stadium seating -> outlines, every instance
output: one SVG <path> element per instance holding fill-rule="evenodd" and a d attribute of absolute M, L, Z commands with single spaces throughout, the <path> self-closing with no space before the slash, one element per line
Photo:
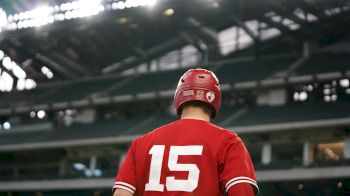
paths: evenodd
<path fill-rule="evenodd" d="M 77 124 L 66 128 L 57 128 L 39 133 L 19 133 L 5 134 L 0 137 L 0 145 L 13 144 L 70 140 L 78 139 L 101 138 L 124 135 L 138 135 L 146 133 L 157 127 L 167 124 L 177 119 L 177 117 L 164 114 L 146 116 L 142 115 L 133 117 L 123 121 L 112 120 L 98 121 L 92 124 L 81 125 Z M 297 103 L 284 106 L 277 106 L 273 107 L 267 106 L 251 107 L 244 113 L 236 118 L 230 119 L 225 123 L 225 127 L 231 127 L 257 125 L 277 123 L 294 122 L 300 121 L 315 120 L 349 117 L 348 111 L 343 109 L 346 104 L 334 103 L 326 103 L 322 104 L 318 103 Z M 213 122 L 223 122 L 243 107 L 224 107 L 219 119 L 219 120 Z"/>
<path fill-rule="evenodd" d="M 296 70 L 296 74 L 299 75 L 303 75 L 319 73 L 335 72 L 344 71 L 350 70 L 349 64 L 345 62 L 350 62 L 350 56 L 345 54 L 325 53 L 318 53 L 320 54 L 315 54 L 311 56 L 310 57 L 303 65 Z"/>
<path fill-rule="evenodd" d="M 41 103 L 49 102 L 49 103 L 53 102 L 68 101 L 83 99 L 88 98 L 88 96 L 94 93 L 101 92 L 106 89 L 106 88 L 114 85 L 121 81 L 121 77 L 110 77 L 112 78 L 83 81 L 74 83 L 69 83 L 62 86 L 57 89 L 52 93 L 45 96 L 40 97 L 40 99 L 35 100 L 36 102 Z"/>
<path fill-rule="evenodd" d="M 297 103 L 293 104 L 289 104 L 284 106 L 269 106 L 253 107 L 249 108 L 248 112 L 230 122 L 228 126 L 245 126 L 257 124 L 261 125 L 262 124 L 280 123 L 289 122 L 293 122 L 313 120 L 331 119 L 334 118 L 349 117 L 349 112 L 346 110 L 344 110 L 344 107 L 349 107 L 350 105 L 346 104 L 338 103 Z"/>
<path fill-rule="evenodd" d="M 152 92 L 156 92 L 175 89 L 178 78 L 187 70 L 182 68 L 173 70 L 158 72 L 154 72 L 142 74 L 135 74 L 131 76 L 112 76 L 105 78 L 99 78 L 92 80 L 79 80 L 61 85 L 47 86 L 39 87 L 35 89 L 27 91 L 20 91 L 9 93 L 0 93 L 0 108 L 5 108 L 14 103 L 18 106 L 23 105 L 44 104 L 48 103 L 70 101 L 102 96 L 111 96 Z M 248 81 L 255 80 L 261 80 L 275 77 L 276 73 L 286 71 L 296 59 L 296 56 L 287 56 L 274 58 L 240 62 L 230 64 L 226 64 L 217 68 L 209 66 L 204 67 L 208 69 L 214 69 L 222 84 Z M 348 66 L 343 63 L 350 60 L 348 56 L 344 55 L 327 53 L 328 54 L 316 54 L 310 57 L 302 66 L 295 70 L 294 74 L 299 75 L 348 70 Z"/>
<path fill-rule="evenodd" d="M 178 78 L 188 69 L 183 68 L 173 70 L 157 72 L 155 73 L 135 74 L 131 76 L 112 76 L 105 78 L 101 78 L 90 80 L 86 80 L 84 79 L 60 85 L 46 86 L 39 87 L 33 90 L 8 93 L 0 93 L 0 108 L 8 107 L 12 103 L 16 103 L 16 106 L 21 105 L 46 104 L 48 103 L 70 101 L 102 96 L 110 96 L 141 93 L 152 92 L 157 92 L 166 90 L 175 89 L 177 84 Z M 296 58 L 293 56 L 286 56 L 288 57 L 283 57 L 254 61 L 250 61 L 239 63 L 226 64 L 219 67 L 215 71 L 222 84 L 254 80 L 259 80 L 273 77 L 275 73 L 287 69 Z M 212 69 L 212 66 L 205 66 L 206 69 Z"/>
<path fill-rule="evenodd" d="M 172 89 L 175 89 L 177 84 L 178 80 L 181 76 L 186 70 L 187 69 L 175 69 L 177 70 L 173 70 L 153 73 L 141 74 L 136 78 L 128 83 L 126 84 L 124 88 L 120 88 L 113 91 L 109 94 L 115 95 L 130 94 L 142 93 L 147 92 L 154 92 Z"/>
<path fill-rule="evenodd" d="M 223 83 L 230 83 L 247 81 L 258 80 L 266 79 L 270 77 L 273 77 L 276 72 L 283 71 L 287 69 L 296 59 L 296 57 L 290 56 L 291 57 L 276 58 L 260 60 L 238 63 L 223 66 L 216 70 L 216 73 L 222 84 Z"/>

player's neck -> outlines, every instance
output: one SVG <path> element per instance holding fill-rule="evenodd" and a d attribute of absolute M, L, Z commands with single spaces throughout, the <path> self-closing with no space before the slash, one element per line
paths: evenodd
<path fill-rule="evenodd" d="M 181 119 L 192 119 L 201 120 L 205 121 L 210 122 L 210 118 L 209 114 L 208 114 L 200 108 L 196 107 L 186 107 L 182 110 Z"/>

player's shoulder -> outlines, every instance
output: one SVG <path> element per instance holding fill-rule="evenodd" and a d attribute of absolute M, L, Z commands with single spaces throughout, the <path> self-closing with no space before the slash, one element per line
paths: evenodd
<path fill-rule="evenodd" d="M 222 135 L 223 137 L 230 138 L 238 138 L 238 134 L 233 131 L 219 126 L 212 123 L 210 123 L 210 127 L 212 128 L 208 130 L 211 130 L 216 133 Z"/>
<path fill-rule="evenodd" d="M 203 121 L 201 120 L 191 120 L 189 121 L 177 120 L 154 129 L 151 131 L 137 138 L 136 140 L 140 141 L 144 141 L 150 139 L 155 138 L 159 136 L 169 135 L 173 129 L 174 132 L 174 130 L 178 131 L 178 127 L 185 124 L 190 122 L 191 123 L 186 125 L 188 126 L 196 126 L 201 127 L 197 130 L 203 131 L 208 136 L 212 138 L 216 138 L 221 141 L 226 140 L 234 140 L 239 139 L 238 135 L 233 131 L 224 128 L 212 123 Z"/>
<path fill-rule="evenodd" d="M 143 135 L 142 135 L 135 139 L 135 141 L 141 141 L 151 137 L 153 137 L 158 134 L 160 133 L 158 132 L 163 132 L 170 128 L 175 122 L 171 122 L 171 123 L 166 124 L 156 128 Z"/>

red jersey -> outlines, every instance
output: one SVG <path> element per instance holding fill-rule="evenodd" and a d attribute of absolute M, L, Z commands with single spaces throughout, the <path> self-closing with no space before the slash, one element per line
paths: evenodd
<path fill-rule="evenodd" d="M 255 192 L 258 191 L 255 174 L 250 156 L 246 148 L 240 138 L 235 133 L 225 130 L 206 121 L 190 119 L 182 119 L 161 127 L 143 136 L 136 139 L 131 145 L 124 161 L 115 180 L 113 191 L 117 188 L 127 190 L 134 194 L 141 195 L 190 195 L 209 196 L 222 195 L 226 192 L 233 186 L 240 183 L 247 183 L 253 186 Z"/>

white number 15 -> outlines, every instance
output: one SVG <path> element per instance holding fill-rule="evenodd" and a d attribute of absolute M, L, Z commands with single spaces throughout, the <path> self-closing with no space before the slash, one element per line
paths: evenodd
<path fill-rule="evenodd" d="M 198 185 L 199 175 L 200 171 L 196 164 L 181 164 L 177 163 L 179 155 L 202 155 L 203 146 L 199 145 L 192 145 L 190 146 L 170 146 L 169 158 L 168 163 L 168 167 L 170 171 L 185 171 L 189 172 L 187 180 L 177 180 L 174 176 L 170 176 L 166 177 L 166 187 L 168 191 L 179 191 L 192 192 Z M 150 149 L 149 154 L 152 155 L 150 167 L 149 181 L 145 186 L 145 191 L 157 191 L 164 192 L 164 184 L 160 184 L 161 171 L 162 167 L 165 145 L 155 145 Z"/>

